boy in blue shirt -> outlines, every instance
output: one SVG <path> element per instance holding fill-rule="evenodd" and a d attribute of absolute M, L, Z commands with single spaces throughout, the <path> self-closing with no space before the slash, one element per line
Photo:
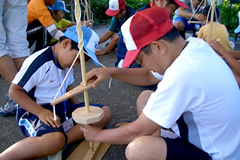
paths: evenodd
<path fill-rule="evenodd" d="M 74 124 L 71 115 L 76 108 L 84 106 L 84 102 L 79 104 L 75 96 L 68 100 L 56 105 L 56 112 L 57 120 L 54 120 L 53 107 L 49 104 L 54 98 L 65 76 L 79 51 L 78 46 L 78 36 L 76 30 L 76 25 L 68 28 L 57 44 L 51 47 L 45 48 L 35 53 L 26 59 L 21 69 L 17 74 L 12 83 L 9 90 L 9 94 L 16 103 L 19 104 L 17 115 L 18 124 L 22 132 L 27 138 L 24 139 L 16 143 L 0 154 L 0 159 L 14 159 L 18 156 L 18 159 L 33 159 L 50 155 L 52 155 L 60 151 L 66 145 L 84 138 L 82 133 L 79 128 L 80 124 Z M 102 128 L 107 124 L 111 116 L 111 110 L 106 106 L 98 104 L 94 105 L 100 107 L 104 110 L 104 118 L 100 121 L 93 124 Z M 74 81 L 74 71 L 71 70 L 58 96 L 58 97 L 66 93 L 65 92 L 73 88 L 72 84 Z M 90 35 L 86 35 L 87 32 L 83 32 L 83 39 L 88 39 Z M 88 45 L 84 43 L 84 47 L 88 52 L 89 50 L 88 46 L 95 46 L 93 45 Z M 72 127 L 67 127 L 63 123 L 67 121 Z M 79 61 L 78 58 L 74 65 L 78 65 Z M 95 43 L 93 39 L 90 40 L 93 41 L 87 43 Z"/>

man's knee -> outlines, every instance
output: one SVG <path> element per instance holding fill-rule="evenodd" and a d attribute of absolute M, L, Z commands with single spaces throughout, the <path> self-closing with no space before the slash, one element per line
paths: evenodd
<path fill-rule="evenodd" d="M 125 153 L 126 157 L 128 160 L 135 159 L 139 159 L 139 155 L 141 158 L 141 154 L 143 154 L 141 149 L 145 148 L 144 145 L 143 140 L 142 142 L 142 137 L 139 137 L 135 139 L 131 142 L 130 142 L 126 148 Z"/>
<path fill-rule="evenodd" d="M 141 160 L 152 159 L 160 159 L 158 160 L 166 159 L 167 152 L 167 148 L 166 143 L 162 138 L 154 136 L 142 136 L 135 139 L 131 142 L 128 145 L 125 151 L 125 154 L 128 160 L 135 159 Z M 155 147 L 152 147 L 153 146 Z"/>
<path fill-rule="evenodd" d="M 148 100 L 151 95 L 154 91 L 150 90 L 146 90 L 142 92 L 138 97 L 137 102 L 136 100 L 137 111 L 138 115 L 140 115 Z"/>

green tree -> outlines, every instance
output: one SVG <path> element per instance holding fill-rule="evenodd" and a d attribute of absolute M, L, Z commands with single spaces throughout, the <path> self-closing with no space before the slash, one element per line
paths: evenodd
<path fill-rule="evenodd" d="M 234 31 L 233 30 L 238 26 L 238 18 L 239 4 L 234 3 L 231 7 L 231 12 L 229 16 L 230 6 L 230 0 L 223 0 L 222 3 L 221 7 L 220 5 L 221 13 L 221 23 L 225 25 L 228 29 L 230 33 Z"/>

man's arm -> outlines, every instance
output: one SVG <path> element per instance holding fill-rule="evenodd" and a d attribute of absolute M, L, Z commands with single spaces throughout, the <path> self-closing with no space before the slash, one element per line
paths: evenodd
<path fill-rule="evenodd" d="M 99 45 L 100 44 L 106 41 L 113 36 L 114 32 L 109 30 L 107 30 L 101 37 L 99 41 Z"/>
<path fill-rule="evenodd" d="M 103 130 L 99 128 L 95 127 L 91 125 L 85 125 L 80 129 L 84 132 L 84 136 L 86 140 L 91 141 L 104 143 L 119 144 L 127 144 L 129 143 L 136 138 L 140 136 L 149 135 L 151 135 L 162 128 L 160 126 L 146 117 L 144 114 L 141 114 L 138 119 L 131 123 L 124 125 L 121 127 L 113 129 L 105 129 Z"/>
<path fill-rule="evenodd" d="M 231 54 L 233 51 L 232 52 L 228 52 L 220 43 L 215 40 L 213 40 L 209 42 L 210 46 L 221 56 L 227 61 L 231 68 L 234 72 L 236 74 L 239 76 L 240 76 L 240 62 Z"/>
<path fill-rule="evenodd" d="M 187 18 L 192 18 L 190 17 L 194 16 L 192 17 L 200 21 L 204 21 L 204 19 L 203 14 L 196 14 L 193 16 L 193 13 L 189 12 L 186 12 L 184 8 L 180 7 L 178 10 L 178 13 L 180 17 Z"/>
<path fill-rule="evenodd" d="M 60 119 L 58 117 L 56 121 L 54 119 L 53 113 L 50 111 L 44 108 L 31 99 L 26 93 L 24 89 L 20 86 L 12 83 L 9 89 L 9 94 L 12 99 L 20 106 L 27 111 L 39 117 L 40 120 L 47 125 L 50 126 L 50 125 L 54 127 L 60 127 L 61 125 Z"/>
<path fill-rule="evenodd" d="M 97 56 L 106 54 L 107 53 L 114 49 L 117 45 L 120 38 L 117 34 L 106 47 L 102 50 L 96 51 L 96 53 L 95 53 Z"/>
<path fill-rule="evenodd" d="M 92 82 L 92 87 L 94 88 L 99 85 L 99 84 L 105 80 L 109 79 L 111 77 L 128 83 L 139 86 L 147 86 L 159 83 L 160 80 L 159 80 L 153 76 L 153 74 L 148 70 L 144 68 L 95 68 L 86 74 L 86 77 L 87 81 L 92 80 L 94 80 L 93 84 Z"/>
<path fill-rule="evenodd" d="M 230 55 L 232 55 L 238 60 L 240 60 L 240 51 L 230 51 L 228 52 L 232 54 Z"/>

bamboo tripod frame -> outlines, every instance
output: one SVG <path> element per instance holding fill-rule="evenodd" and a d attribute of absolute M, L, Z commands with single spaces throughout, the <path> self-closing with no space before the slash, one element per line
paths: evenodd
<path fill-rule="evenodd" d="M 88 93 L 88 89 L 91 88 L 91 83 L 87 85 L 86 74 L 85 61 L 83 49 L 83 35 L 81 27 L 81 10 L 79 2 L 79 0 L 74 0 L 75 2 L 75 16 L 77 23 L 77 30 L 79 43 L 78 45 L 79 51 L 77 55 L 78 56 L 80 56 L 80 61 L 82 77 L 82 84 L 56 99 L 50 103 L 50 104 L 54 105 L 75 95 L 82 92 L 84 93 L 84 97 L 85 107 L 76 109 L 72 114 L 73 119 L 78 123 L 84 124 L 88 124 L 97 122 L 101 120 L 103 118 L 104 114 L 103 110 L 100 108 L 91 106 L 91 108 L 92 112 L 90 112 L 89 100 Z M 93 157 L 96 153 L 97 150 L 100 145 L 94 145 L 94 143 L 90 142 L 89 143 L 90 148 L 86 155 L 88 158 L 86 159 L 89 159 L 89 157 Z M 88 8 L 87 0 L 85 0 L 86 9 L 87 13 L 88 22 L 89 20 Z M 75 63 L 75 62 L 76 61 L 72 62 Z"/>

